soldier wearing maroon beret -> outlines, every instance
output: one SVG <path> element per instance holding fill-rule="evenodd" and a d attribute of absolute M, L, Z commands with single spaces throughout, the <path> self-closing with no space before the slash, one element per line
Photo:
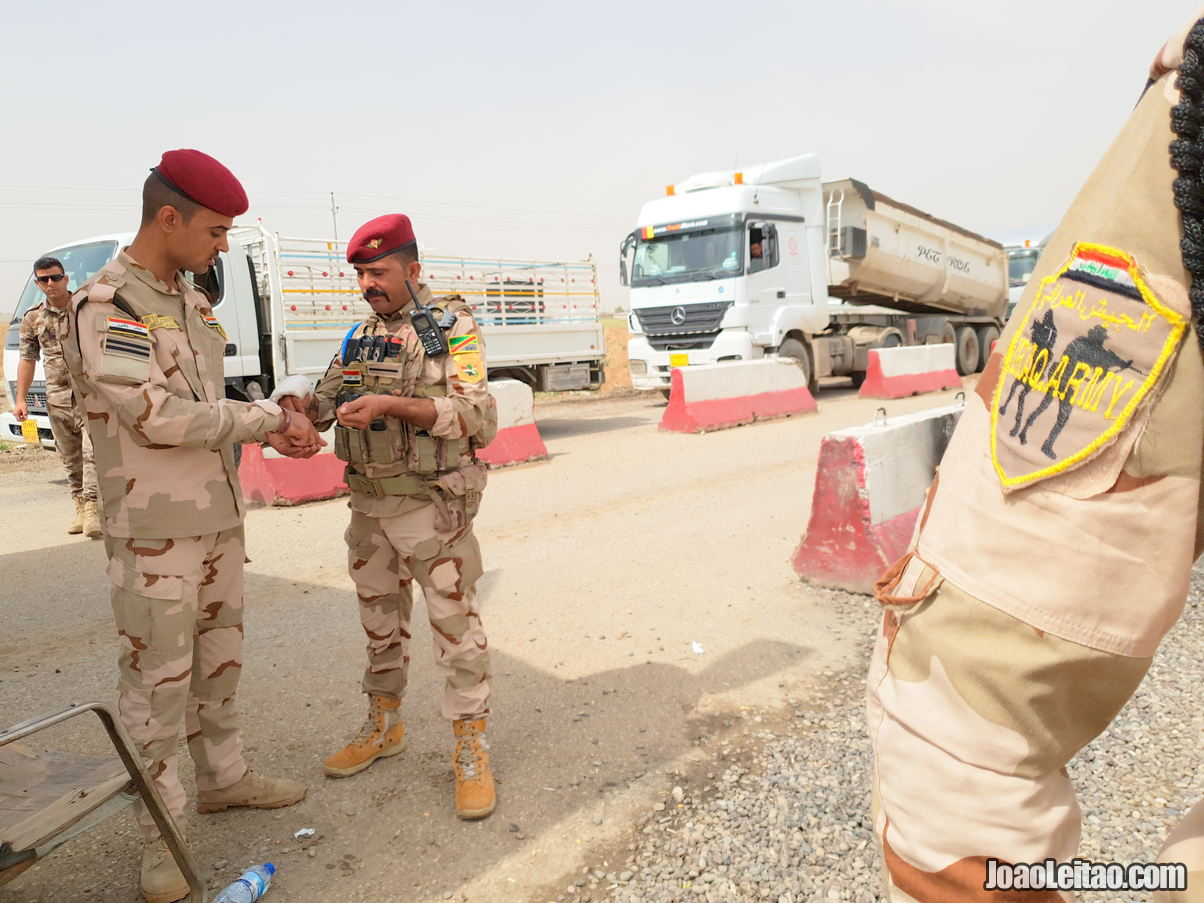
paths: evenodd
<path fill-rule="evenodd" d="M 101 498 L 114 613 L 119 637 L 119 713 L 169 811 L 178 821 L 184 815 L 185 793 L 177 771 L 179 733 L 183 724 L 195 766 L 199 812 L 222 812 L 230 807 L 277 808 L 301 801 L 306 787 L 294 781 L 267 778 L 250 771 L 242 754 L 235 695 L 242 664 L 244 538 L 242 493 L 233 454 L 234 443 L 266 440 L 286 455 L 309 456 L 322 444 L 311 424 L 268 401 L 245 403 L 225 398 L 223 364 L 226 336 L 207 299 L 182 273 L 204 274 L 228 248 L 226 232 L 247 207 L 247 197 L 237 179 L 220 162 L 194 149 L 167 151 L 143 184 L 143 219 L 134 241 L 74 296 L 63 351 L 92 439 Z M 138 816 L 146 837 L 140 881 L 147 903 L 170 903 L 189 895 L 189 886 L 145 809 Z"/>
<path fill-rule="evenodd" d="M 475 586 L 484 569 L 472 524 L 486 483 L 486 468 L 475 456 L 496 434 L 496 408 L 487 387 L 483 341 L 467 304 L 458 296 L 434 298 L 422 279 L 416 243 L 409 217 L 398 214 L 379 217 L 362 226 L 348 243 L 347 258 L 357 272 L 359 287 L 374 313 L 350 331 L 315 392 L 304 378 L 292 378 L 274 394 L 285 406 L 308 414 L 322 430 L 335 422 L 336 452 L 346 462 L 352 514 L 347 534 L 350 574 L 358 593 L 360 618 L 368 638 L 368 663 L 361 686 L 370 699 L 367 721 L 349 744 L 323 762 L 328 776 L 348 776 L 368 768 L 376 759 L 402 752 L 404 733 L 399 708 L 406 688 L 413 580 L 423 586 L 438 667 L 446 677 L 442 714 L 454 724 L 455 811 L 464 819 L 486 818 L 494 809 L 495 796 L 485 732 L 491 691 L 489 659 Z"/>

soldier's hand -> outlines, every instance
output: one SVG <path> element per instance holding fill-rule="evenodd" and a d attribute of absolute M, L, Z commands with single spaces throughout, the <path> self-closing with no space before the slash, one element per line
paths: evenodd
<path fill-rule="evenodd" d="M 388 415 L 387 409 L 392 399 L 385 395 L 365 395 L 341 405 L 335 413 L 341 426 L 353 429 L 368 429 L 373 421 L 381 419 Z"/>
<path fill-rule="evenodd" d="M 287 423 L 281 431 L 268 434 L 267 440 L 272 447 L 282 454 L 292 457 L 310 457 L 318 452 L 326 443 L 317 432 L 313 424 L 305 416 L 288 416 Z"/>
<path fill-rule="evenodd" d="M 22 422 L 28 418 L 28 411 L 27 404 L 23 401 L 15 403 L 12 409 L 13 416 L 15 417 L 18 422 Z"/>
<path fill-rule="evenodd" d="M 312 403 L 312 396 L 308 396 L 304 398 L 292 395 L 283 395 L 276 401 L 280 406 L 289 410 L 294 413 L 306 416 L 309 407 Z"/>

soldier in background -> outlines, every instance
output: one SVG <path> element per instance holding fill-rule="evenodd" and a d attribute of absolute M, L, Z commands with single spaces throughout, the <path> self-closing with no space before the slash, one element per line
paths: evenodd
<path fill-rule="evenodd" d="M 399 708 L 406 689 L 413 580 L 422 586 L 434 640 L 436 663 L 446 678 L 441 714 L 454 723 L 455 810 L 461 819 L 485 818 L 495 809 L 495 793 L 485 732 L 491 693 L 489 658 L 475 587 L 484 567 L 472 525 L 486 481 L 486 467 L 474 457 L 496 434 L 496 408 L 487 387 L 483 342 L 468 306 L 458 295 L 436 299 L 422 282 L 415 236 L 408 216 L 387 214 L 363 225 L 348 243 L 347 258 L 357 272 L 360 290 L 375 313 L 350 331 L 315 392 L 305 377 L 289 377 L 273 395 L 285 406 L 307 414 L 323 430 L 337 419 L 335 451 L 346 462 L 352 517 L 346 534 L 350 575 L 358 592 L 360 617 L 368 640 L 368 662 L 361 686 L 370 699 L 367 721 L 349 744 L 323 762 L 328 776 L 349 776 L 368 768 L 376 759 L 402 752 L 404 730 Z"/>
<path fill-rule="evenodd" d="M 868 729 L 874 749 L 874 832 L 881 849 L 889 901 L 1070 900 L 1069 887 L 1002 893 L 985 888 L 990 863 L 1069 863 L 1079 850 L 1080 810 L 1065 765 L 1106 728 L 1143 679 L 1158 645 L 1183 610 L 1193 563 L 1204 549 L 1204 501 L 1201 497 L 1204 377 L 1204 249 L 1203 245 L 1204 20 L 1194 21 L 1160 52 L 1143 98 L 1054 233 L 958 424 L 927 498 L 911 550 L 876 587 L 884 612 L 868 678 Z M 1169 838 L 1162 860 L 1187 863 L 1187 894 L 1154 895 L 1156 900 L 1204 901 L 1204 804 L 1197 803 Z M 999 400 L 1011 378 L 1044 399 L 1025 424 L 1050 437 L 1041 449 L 1008 431 Z M 1039 347 L 1049 366 L 1036 367 L 1031 350 Z"/>
<path fill-rule="evenodd" d="M 75 505 L 74 519 L 67 529 L 68 534 L 84 533 L 91 538 L 100 538 L 102 534 L 97 503 L 97 483 L 91 442 L 72 388 L 61 348 L 61 340 L 66 333 L 70 300 L 67 276 L 61 262 L 54 257 L 41 257 L 34 264 L 34 279 L 47 299 L 26 312 L 19 327 L 19 362 L 13 415 L 19 422 L 28 419 L 27 397 L 33 381 L 36 362 L 42 358 L 46 379 L 46 404 L 57 451 L 67 471 L 69 488 Z"/>
<path fill-rule="evenodd" d="M 235 695 L 242 664 L 243 628 L 244 503 L 233 455 L 234 443 L 265 439 L 286 455 L 309 456 L 323 444 L 310 423 L 267 401 L 244 403 L 224 398 L 223 351 L 227 337 L 205 298 L 181 273 L 205 273 L 228 247 L 226 234 L 235 216 L 247 211 L 247 198 L 237 179 L 218 161 L 193 149 L 166 152 L 144 183 L 142 223 L 135 238 L 72 299 L 71 334 L 63 348 L 91 430 L 103 503 L 113 609 L 120 641 L 119 715 L 141 751 L 166 806 L 177 820 L 183 817 L 185 794 L 178 775 L 177 741 L 183 724 L 195 766 L 199 813 L 220 812 L 230 807 L 275 808 L 298 803 L 307 793 L 303 784 L 252 773 L 243 757 Z M 147 903 L 172 903 L 190 891 L 145 809 L 138 816 L 146 837 L 140 881 Z"/>

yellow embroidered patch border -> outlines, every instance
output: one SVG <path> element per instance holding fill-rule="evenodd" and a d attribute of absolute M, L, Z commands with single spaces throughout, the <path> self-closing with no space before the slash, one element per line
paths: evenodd
<path fill-rule="evenodd" d="M 1187 318 L 1161 301 L 1149 287 L 1136 260 L 1128 252 L 1084 241 L 1075 245 L 1068 261 L 1054 274 L 1042 280 L 1008 345 L 992 398 L 990 446 L 993 464 L 1005 493 L 1078 467 L 1095 456 L 1119 435 L 1162 376 L 1187 327 Z M 1012 430 L 1002 435 L 1002 419 L 1015 399 Z M 1034 411 L 1024 411 L 1029 395 L 1038 396 Z M 1038 447 L 1037 440 L 1048 428 L 1048 434 Z M 1057 410 L 1046 413 L 1056 401 Z"/>

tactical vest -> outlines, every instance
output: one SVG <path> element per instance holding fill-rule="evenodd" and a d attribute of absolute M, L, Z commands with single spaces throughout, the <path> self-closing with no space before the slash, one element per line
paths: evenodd
<path fill-rule="evenodd" d="M 497 431 L 496 406 L 491 401 L 480 428 L 473 436 L 450 439 L 435 437 L 426 430 L 394 417 L 387 417 L 373 422 L 368 429 L 354 429 L 335 424 L 335 455 L 353 465 L 371 464 L 378 466 L 403 465 L 405 470 L 417 476 L 428 479 L 460 469 L 462 456 L 491 442 Z M 340 355 L 343 371 L 343 380 L 336 395 L 336 404 L 340 405 L 362 395 L 381 394 L 403 397 L 436 398 L 447 396 L 447 385 L 419 385 L 426 357 L 419 343 L 412 356 L 403 342 L 389 332 L 384 323 L 375 314 L 345 336 Z M 456 297 L 442 304 L 446 321 L 454 322 L 456 315 L 470 306 Z"/>

